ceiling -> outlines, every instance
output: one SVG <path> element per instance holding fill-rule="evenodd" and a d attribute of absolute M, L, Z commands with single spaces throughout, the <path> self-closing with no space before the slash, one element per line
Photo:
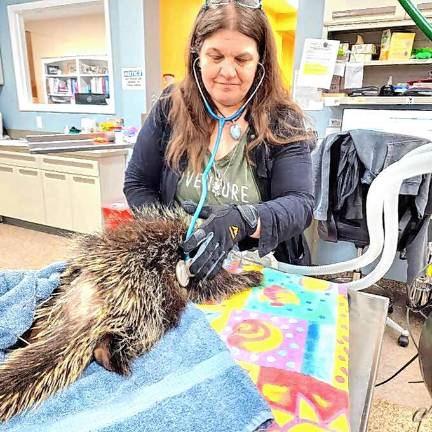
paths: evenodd
<path fill-rule="evenodd" d="M 102 0 L 98 0 L 94 1 L 60 6 L 53 6 L 49 7 L 23 11 L 22 15 L 26 22 L 38 20 L 49 20 L 70 17 L 89 15 L 104 14 L 104 4 Z"/>

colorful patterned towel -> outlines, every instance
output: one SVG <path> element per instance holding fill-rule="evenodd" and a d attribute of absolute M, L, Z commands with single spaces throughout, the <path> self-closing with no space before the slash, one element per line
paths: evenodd
<path fill-rule="evenodd" d="M 235 296 L 220 304 L 200 306 L 215 329 L 227 345 L 235 359 L 248 373 L 270 405 L 277 422 L 270 431 L 311 432 L 332 431 L 349 432 L 348 401 L 348 344 L 349 326 L 347 294 L 343 287 L 321 280 L 282 273 L 272 269 L 264 269 L 264 287 L 255 288 Z M 234 272 L 263 268 L 250 264 L 240 266 L 239 262 L 232 262 L 228 269 Z"/>

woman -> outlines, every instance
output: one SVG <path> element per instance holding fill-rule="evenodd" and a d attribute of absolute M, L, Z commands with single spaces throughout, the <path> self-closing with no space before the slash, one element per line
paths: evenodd
<path fill-rule="evenodd" d="M 185 253 L 195 254 L 189 271 L 198 278 L 212 277 L 218 272 L 227 254 L 237 243 L 242 250 L 257 247 L 260 257 L 274 251 L 276 259 L 293 264 L 309 264 L 309 253 L 302 234 L 312 221 L 313 202 L 310 146 L 311 142 L 305 130 L 302 113 L 290 98 L 282 83 L 272 30 L 259 0 L 239 0 L 235 1 L 207 0 L 197 16 L 189 43 L 187 72 L 184 80 L 174 88 L 167 89 L 153 108 L 140 133 L 126 172 L 124 191 L 131 209 L 154 203 L 170 205 L 176 202 L 199 201 L 201 190 L 201 175 L 212 150 L 216 151 L 216 158 L 209 177 L 207 204 L 213 205 L 210 216 L 182 246 Z M 219 124 L 209 115 L 205 100 L 219 116 L 229 117 L 248 103 L 240 117 L 225 125 L 217 152 L 214 148 Z"/>

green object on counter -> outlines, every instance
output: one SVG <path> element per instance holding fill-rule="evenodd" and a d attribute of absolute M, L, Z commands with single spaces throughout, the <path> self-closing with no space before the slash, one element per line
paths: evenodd
<path fill-rule="evenodd" d="M 428 21 L 411 1 L 412 0 L 398 0 L 401 5 L 415 23 L 420 30 L 432 41 L 432 24 L 428 22 Z"/>

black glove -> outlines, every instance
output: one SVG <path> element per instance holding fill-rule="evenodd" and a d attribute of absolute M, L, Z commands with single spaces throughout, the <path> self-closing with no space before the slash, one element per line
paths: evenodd
<path fill-rule="evenodd" d="M 225 206 L 205 206 L 199 215 L 208 218 L 181 246 L 187 255 L 198 249 L 192 258 L 189 270 L 197 279 L 205 279 L 214 277 L 218 272 L 222 266 L 224 260 L 229 252 L 235 244 L 249 236 L 256 231 L 258 222 L 258 211 L 253 205 L 229 205 Z M 193 213 L 191 205 L 187 203 L 182 203 L 182 205 L 188 212 Z"/>

